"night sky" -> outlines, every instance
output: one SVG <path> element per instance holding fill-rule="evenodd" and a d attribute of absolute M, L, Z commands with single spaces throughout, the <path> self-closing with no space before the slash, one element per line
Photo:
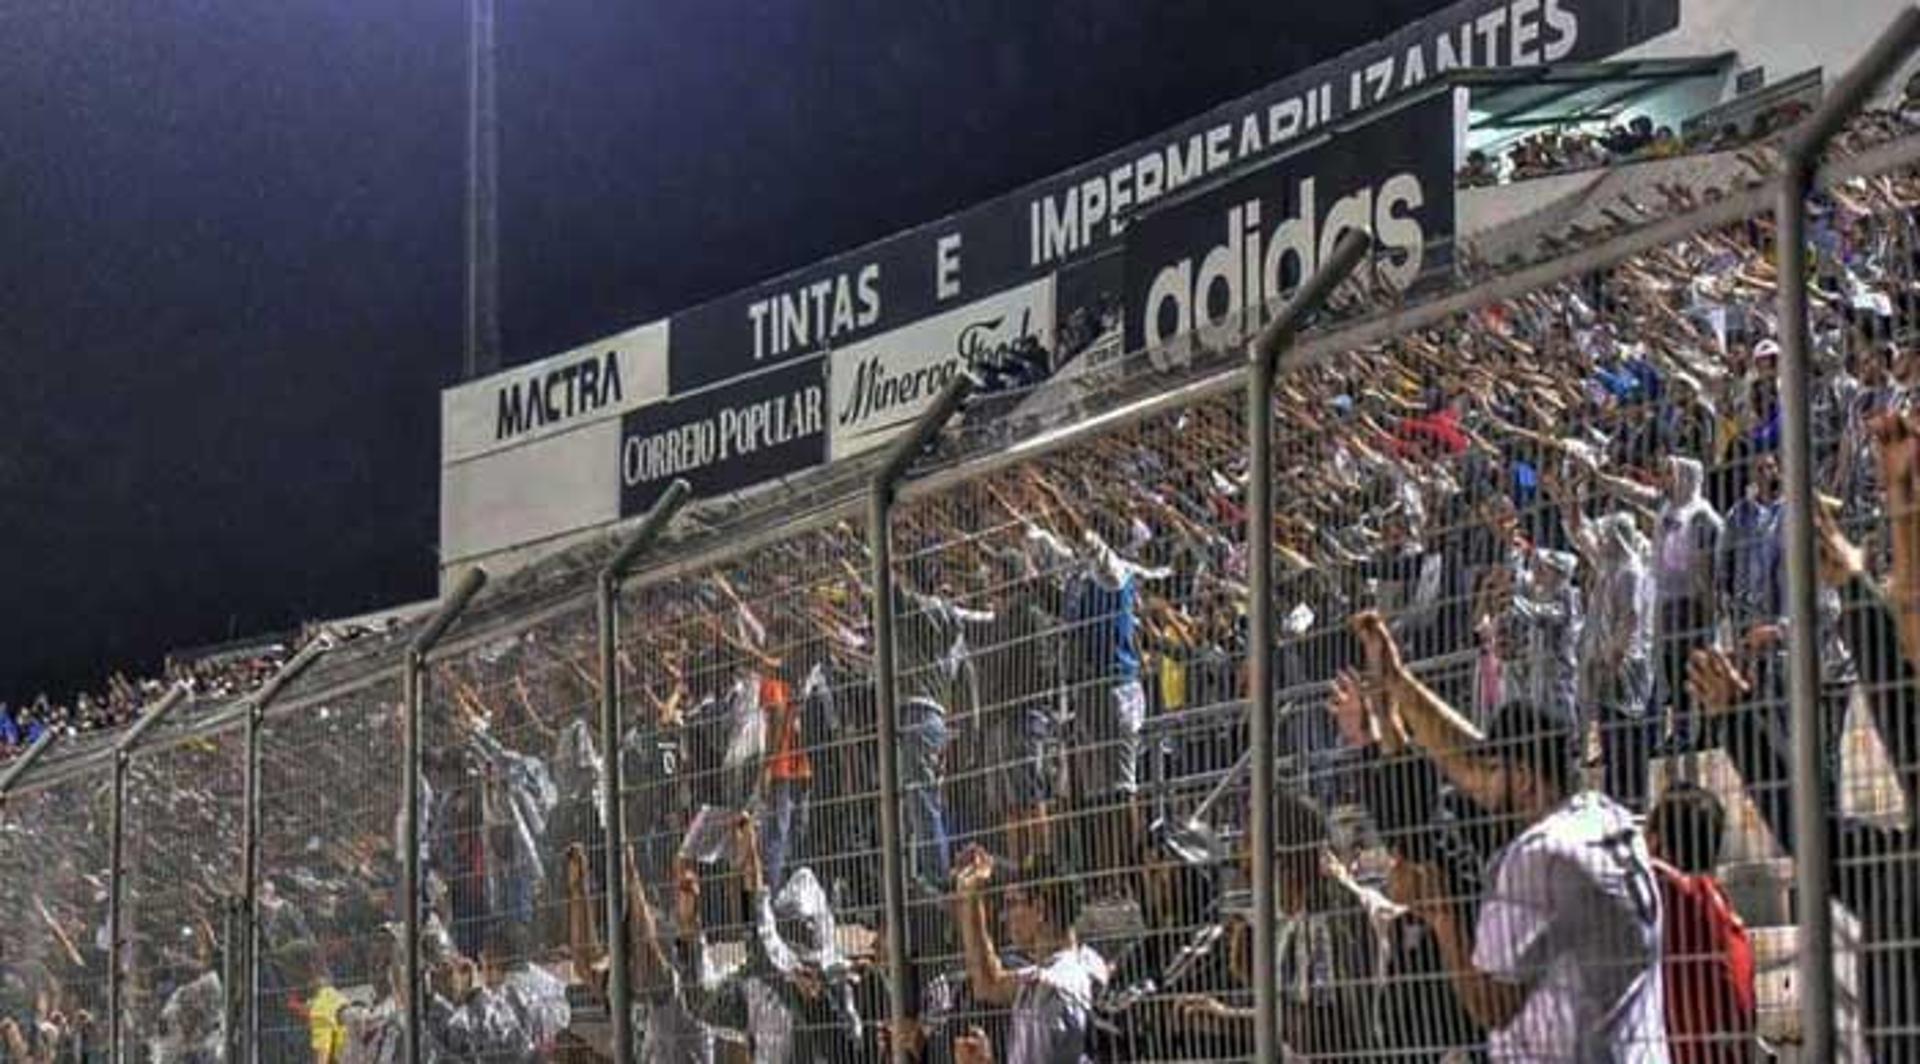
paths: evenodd
<path fill-rule="evenodd" d="M 0 556 L 0 702 L 93 687 L 113 668 L 150 668 L 164 652 L 431 596 L 436 573 L 438 393 L 460 374 L 462 341 L 466 4 L 458 0 L 7 0 L 0 9 Z M 1444 1 L 994 0 L 500 0 L 502 320 L 508 362 L 539 358 L 988 198 L 1125 144 L 1444 6 Z"/>

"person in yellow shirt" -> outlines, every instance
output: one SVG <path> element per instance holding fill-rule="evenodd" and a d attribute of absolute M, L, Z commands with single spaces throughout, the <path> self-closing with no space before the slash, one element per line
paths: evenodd
<path fill-rule="evenodd" d="M 315 989 L 308 1002 L 308 1025 L 315 1064 L 337 1064 L 345 1043 L 345 1027 L 340 1021 L 340 1014 L 348 1000 L 332 985 L 323 985 Z"/>
<path fill-rule="evenodd" d="M 293 1008 L 305 1019 L 314 1064 L 338 1064 L 346 1041 L 345 1028 L 341 1021 L 341 1011 L 348 1001 L 332 984 L 315 944 L 307 939 L 288 944 L 280 952 L 280 966 L 285 975 L 286 986 L 298 997 Z"/>

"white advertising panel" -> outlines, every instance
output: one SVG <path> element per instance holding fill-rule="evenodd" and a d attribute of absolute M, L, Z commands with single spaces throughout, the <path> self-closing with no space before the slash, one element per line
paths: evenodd
<path fill-rule="evenodd" d="M 443 393 L 443 466 L 493 451 L 525 444 L 603 419 L 611 418 L 666 396 L 670 322 L 661 319 L 554 356 L 451 389 Z"/>
<path fill-rule="evenodd" d="M 619 517 L 619 460 L 621 421 L 607 419 L 533 443 L 487 454 L 474 460 L 443 466 L 441 492 L 441 558 L 444 565 L 610 522 Z"/>
<path fill-rule="evenodd" d="M 829 367 L 830 408 L 828 418 L 830 458 L 835 461 L 880 446 L 910 424 L 963 368 L 978 370 L 1002 360 L 1017 345 L 1028 342 L 1050 347 L 1054 331 L 1054 287 L 1051 275 L 832 352 Z"/>

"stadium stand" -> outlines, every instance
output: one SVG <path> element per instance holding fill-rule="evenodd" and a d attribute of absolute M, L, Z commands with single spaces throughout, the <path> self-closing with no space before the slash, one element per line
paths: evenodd
<path fill-rule="evenodd" d="M 1248 932 L 1246 402 L 1230 379 L 1241 345 L 1227 343 L 1174 367 L 1141 352 L 966 420 L 921 466 L 889 525 L 892 587 L 874 587 L 860 461 L 788 492 L 699 511 L 618 600 L 621 745 L 600 744 L 596 544 L 530 568 L 475 604 L 429 663 L 423 802 L 429 1056 L 474 1061 L 605 1057 L 609 935 L 623 935 L 645 1060 L 868 1061 L 895 1043 L 925 1060 L 1243 1060 L 1253 1040 Z M 1754 1060 L 1798 1042 L 1793 926 L 1817 900 L 1793 895 L 1784 692 L 1786 631 L 1772 205 L 1751 186 L 1778 163 L 1763 140 L 1736 166 L 1688 166 L 1627 209 L 1503 241 L 1418 298 L 1346 288 L 1277 387 L 1277 679 L 1284 792 L 1276 812 L 1281 1041 L 1301 1060 Z M 250 1042 L 265 1061 L 398 1060 L 402 653 L 417 620 L 343 640 L 275 702 L 261 729 L 260 894 L 240 897 L 245 701 L 287 658 L 283 648 L 194 674 L 191 710 L 164 721 L 126 765 L 124 809 L 94 742 L 36 767 L 0 810 L 0 1060 L 88 1059 L 116 1040 L 159 1061 L 230 1059 Z M 1846 1053 L 1859 1060 L 1918 1060 L 1916 857 L 1920 550 L 1919 129 L 1903 110 L 1864 114 L 1841 139 L 1815 211 L 1815 480 L 1834 501 L 1819 534 L 1822 663 Z M 895 601 L 909 987 L 915 1023 L 887 1028 L 872 615 L 882 594 Z M 103 696 L 0 713 L 0 744 L 122 726 L 173 677 L 111 682 Z M 598 780 L 620 758 L 631 851 L 606 860 Z M 107 944 L 111 836 L 125 816 L 120 950 Z M 250 919 L 260 939 L 251 1025 L 237 984 Z M 609 874 L 631 885 L 628 924 L 604 923 Z M 109 1017 L 107 987 L 118 964 L 122 1009 Z"/>

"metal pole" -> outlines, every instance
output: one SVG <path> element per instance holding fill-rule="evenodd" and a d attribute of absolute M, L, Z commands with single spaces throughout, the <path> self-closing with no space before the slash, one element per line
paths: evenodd
<path fill-rule="evenodd" d="M 1339 241 L 1331 256 L 1301 287 L 1251 345 L 1246 415 L 1250 466 L 1249 478 L 1248 553 L 1251 602 L 1249 657 L 1251 690 L 1251 828 L 1253 915 L 1253 980 L 1255 1011 L 1255 1061 L 1272 1064 L 1279 1059 L 1278 1000 L 1275 982 L 1276 907 L 1273 856 L 1277 847 L 1273 819 L 1275 796 L 1275 698 L 1272 662 L 1274 623 L 1272 554 L 1275 507 L 1273 497 L 1272 391 L 1279 360 L 1305 320 L 1360 263 L 1371 245 L 1367 235 L 1350 229 Z"/>
<path fill-rule="evenodd" d="M 254 1040 L 242 1019 L 248 1007 L 243 995 L 250 997 L 250 988 L 244 976 L 248 938 L 245 898 L 233 896 L 225 899 L 222 910 L 220 977 L 225 999 L 222 1004 L 227 1018 L 226 1031 L 225 1060 L 238 1062 L 249 1058 L 250 1050 L 245 1047 Z"/>
<path fill-rule="evenodd" d="M 0 805 L 4 804 L 5 797 L 32 766 L 55 741 L 55 733 L 49 729 L 42 732 L 41 737 L 18 755 L 0 778 Z"/>
<path fill-rule="evenodd" d="M 110 856 L 108 907 L 108 942 L 107 1033 L 110 1064 L 122 1064 L 121 1012 L 122 980 L 121 909 L 123 858 L 123 809 L 125 797 L 127 770 L 127 756 L 117 750 L 113 757 L 110 821 Z"/>
<path fill-rule="evenodd" d="M 873 624 L 875 636 L 874 673 L 880 778 L 880 845 L 883 867 L 883 896 L 889 995 L 889 1026 L 893 1064 L 911 1064 L 903 1033 L 913 1011 L 909 996 L 904 867 L 900 849 L 902 838 L 897 740 L 896 698 L 893 682 L 894 660 L 894 607 L 888 522 L 891 488 L 876 479 L 870 495 L 869 522 Z"/>
<path fill-rule="evenodd" d="M 405 1022 L 404 1031 L 405 1064 L 421 1064 L 424 1008 L 421 975 L 421 933 L 424 921 L 422 909 L 420 853 L 422 829 L 420 819 L 422 736 L 422 708 L 425 690 L 427 655 L 486 582 L 486 571 L 477 567 L 466 571 L 406 650 L 403 668 L 403 808 L 402 813 L 403 877 Z"/>
<path fill-rule="evenodd" d="M 259 1049 L 258 977 L 260 940 L 256 901 L 260 880 L 261 790 L 262 726 L 266 709 L 294 679 L 331 647 L 331 639 L 324 635 L 308 643 L 248 699 L 244 733 L 245 739 L 242 883 L 238 898 L 238 929 L 242 939 L 235 974 L 238 986 L 239 1022 L 232 1025 L 245 1035 L 239 1050 L 246 1060 L 257 1061 Z"/>
<path fill-rule="evenodd" d="M 600 575 L 598 583 L 598 627 L 601 677 L 600 731 L 604 762 L 602 789 L 604 848 L 603 862 L 609 956 L 609 1007 L 613 1036 L 613 1059 L 619 1063 L 632 1060 L 633 1032 L 626 932 L 628 903 L 623 872 L 626 827 L 623 791 L 620 722 L 620 696 L 617 660 L 618 636 L 618 602 L 621 586 L 642 553 L 654 543 L 692 492 L 688 481 L 676 479 L 652 507 L 633 536 L 617 550 Z"/>
<path fill-rule="evenodd" d="M 133 726 L 115 746 L 112 763 L 112 806 L 110 812 L 110 858 L 108 904 L 108 997 L 109 1059 L 112 1064 L 121 1064 L 124 1054 L 122 1004 L 124 832 L 124 814 L 128 768 L 133 751 L 143 736 L 189 694 L 186 685 L 175 685 L 158 701 L 144 710 Z"/>
<path fill-rule="evenodd" d="M 422 748 L 420 730 L 421 687 L 424 673 L 423 653 L 409 647 L 403 664 L 403 807 L 402 811 L 404 964 L 404 1043 L 406 1064 L 422 1064 L 420 1035 L 423 1015 L 420 972 L 422 915 L 420 893 L 421 889 L 419 804 L 421 798 L 420 757 Z"/>
<path fill-rule="evenodd" d="M 1817 580 L 1809 393 L 1812 377 L 1809 343 L 1805 202 L 1817 158 L 1832 137 L 1872 91 L 1920 43 L 1920 12 L 1910 7 L 1897 18 L 1795 132 L 1786 145 L 1776 213 L 1781 353 L 1779 396 L 1782 409 L 1782 472 L 1784 481 L 1788 623 L 1790 632 L 1788 689 L 1793 730 L 1792 779 L 1799 937 L 1798 971 L 1804 1060 L 1834 1060 L 1837 1052 L 1831 894 L 1833 876 L 1830 829 L 1823 782 L 1825 750 L 1819 687 Z"/>
<path fill-rule="evenodd" d="M 498 370 L 500 341 L 498 303 L 498 145 L 496 95 L 495 0 L 470 0 L 469 21 L 468 178 L 467 197 L 467 330 L 465 350 L 465 380 L 479 377 Z"/>
<path fill-rule="evenodd" d="M 897 700 L 895 688 L 894 601 L 889 520 L 896 487 L 916 457 L 959 410 L 977 383 L 964 372 L 950 384 L 897 444 L 873 480 L 869 500 L 869 536 L 874 637 L 874 676 L 877 713 L 880 779 L 880 847 L 882 855 L 892 1059 L 897 1064 L 909 1064 L 911 1058 L 902 1033 L 914 1010 L 908 996 L 908 956 L 899 765 L 897 753 Z"/>

